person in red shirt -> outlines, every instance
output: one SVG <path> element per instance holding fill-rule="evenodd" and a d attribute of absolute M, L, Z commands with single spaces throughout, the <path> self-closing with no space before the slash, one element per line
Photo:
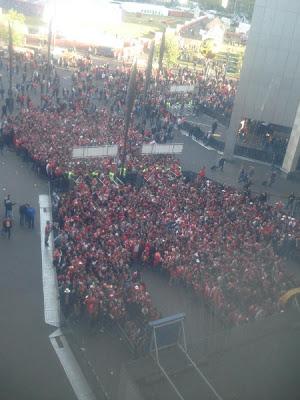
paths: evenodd
<path fill-rule="evenodd" d="M 203 166 L 200 170 L 198 174 L 199 178 L 201 179 L 205 178 L 206 174 L 206 166 Z"/>
<path fill-rule="evenodd" d="M 3 220 L 3 231 L 5 235 L 6 233 L 9 240 L 11 237 L 12 222 L 11 218 L 7 217 Z"/>

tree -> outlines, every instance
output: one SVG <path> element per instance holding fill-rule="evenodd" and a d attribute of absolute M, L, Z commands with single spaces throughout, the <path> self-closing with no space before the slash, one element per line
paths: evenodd
<path fill-rule="evenodd" d="M 228 6 L 226 10 L 228 13 L 232 13 L 235 9 L 238 14 L 244 14 L 247 18 L 251 19 L 255 2 L 255 0 L 229 0 L 228 2 Z M 222 0 L 198 0 L 199 6 L 208 9 L 213 9 L 221 11 L 225 11 L 224 10 L 222 6 Z"/>
<path fill-rule="evenodd" d="M 211 59 L 215 57 L 214 48 L 214 44 L 213 40 L 209 39 L 205 39 L 207 40 L 202 41 L 200 48 L 200 51 L 203 57 L 204 56 L 206 58 Z"/>
<path fill-rule="evenodd" d="M 167 33 L 165 36 L 163 56 L 163 60 L 162 61 L 163 65 L 169 67 L 177 63 L 180 56 L 180 48 L 179 43 L 177 37 L 173 34 Z M 161 47 L 161 43 L 160 43 L 155 46 L 155 57 L 158 61 L 159 62 Z"/>
<path fill-rule="evenodd" d="M 180 49 L 179 45 L 178 40 L 175 35 L 171 34 L 166 36 L 165 49 L 165 62 L 167 66 L 171 66 L 177 63 L 180 55 Z"/>
<path fill-rule="evenodd" d="M 18 24 L 25 25 L 25 16 L 22 14 L 13 9 L 11 9 L 6 13 L 6 17 L 9 23 L 10 22 L 12 27 L 14 24 Z"/>
<path fill-rule="evenodd" d="M 9 38 L 8 27 L 10 23 L 12 30 L 12 34 L 13 44 L 17 46 L 19 46 L 23 44 L 24 40 L 24 33 L 26 29 L 25 22 L 25 16 L 15 10 L 11 9 L 4 16 L 2 24 L 0 26 L 0 36 L 8 43 Z"/>
<path fill-rule="evenodd" d="M 163 64 L 169 67 L 177 63 L 180 55 L 180 49 L 177 37 L 173 34 L 166 34 L 165 38 L 164 55 L 163 60 Z M 156 48 L 156 57 L 159 57 L 160 49 L 160 43 Z"/>

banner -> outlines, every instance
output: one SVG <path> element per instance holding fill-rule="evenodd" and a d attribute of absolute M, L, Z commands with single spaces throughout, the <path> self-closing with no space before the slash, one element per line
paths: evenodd
<path fill-rule="evenodd" d="M 195 86 L 193 85 L 172 85 L 170 88 L 170 92 L 173 93 L 189 93 L 194 92 L 195 88 Z"/>
<path fill-rule="evenodd" d="M 160 144 L 155 143 L 151 144 L 143 144 L 142 149 L 142 154 L 181 154 L 183 150 L 183 144 L 178 143 L 166 144 Z"/>
<path fill-rule="evenodd" d="M 110 157 L 114 157 L 117 155 L 118 151 L 118 146 L 116 145 L 103 145 L 105 146 L 81 147 L 73 148 L 72 153 L 72 158 L 93 158 Z"/>

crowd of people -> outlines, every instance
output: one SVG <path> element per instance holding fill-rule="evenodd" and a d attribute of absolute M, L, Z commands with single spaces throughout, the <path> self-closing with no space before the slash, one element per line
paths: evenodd
<path fill-rule="evenodd" d="M 205 112 L 223 121 L 230 119 L 237 88 L 237 81 L 225 78 L 227 76 L 211 75 L 207 75 L 203 70 L 191 70 L 187 68 L 172 70 L 167 70 L 162 73 L 159 80 L 160 90 L 165 95 L 167 104 L 170 107 L 177 108 L 179 113 L 183 113 L 187 108 L 196 114 L 200 112 Z M 191 91 L 178 92 L 171 89 L 179 86 L 194 87 Z"/>
<path fill-rule="evenodd" d="M 61 301 L 66 317 L 88 318 L 92 326 L 103 323 L 107 319 L 121 322 L 131 339 L 140 342 L 146 322 L 160 316 L 141 277 L 141 267 L 154 269 L 169 276 L 171 284 L 183 284 L 192 291 L 226 323 L 236 325 L 271 315 L 279 310 L 278 301 L 281 294 L 295 285 L 284 264 L 299 237 L 299 222 L 288 214 L 281 204 L 272 207 L 262 198 L 207 180 L 204 168 L 194 180 L 186 180 L 178 160 L 169 156 L 140 156 L 138 149 L 143 142 L 161 138 L 161 132 L 172 132 L 176 122 L 165 106 L 162 96 L 153 89 L 147 97 L 143 96 L 143 73 L 139 72 L 137 80 L 138 93 L 129 135 L 129 150 L 124 169 L 119 161 L 107 158 L 89 161 L 71 159 L 74 146 L 116 144 L 123 152 L 124 108 L 129 71 L 123 68 L 111 69 L 107 66 L 84 64 L 73 75 L 71 88 L 60 93 L 57 83 L 59 79 L 54 70 L 42 107 L 31 104 L 13 117 L 8 117 L 3 129 L 5 142 L 12 143 L 24 158 L 31 161 L 37 172 L 46 175 L 52 182 L 55 189 L 53 196 L 54 267 L 56 268 Z M 224 84 L 220 89 L 231 93 L 231 89 Z"/>

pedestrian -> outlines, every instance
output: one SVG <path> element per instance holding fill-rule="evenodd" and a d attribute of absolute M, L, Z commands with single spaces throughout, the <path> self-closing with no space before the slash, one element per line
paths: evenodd
<path fill-rule="evenodd" d="M 1 117 L 3 118 L 7 116 L 7 106 L 8 105 L 4 104 L 2 106 L 2 116 Z"/>
<path fill-rule="evenodd" d="M 46 223 L 45 230 L 45 237 L 44 242 L 46 247 L 50 246 L 49 245 L 49 240 L 50 234 L 52 230 L 52 226 L 50 222 L 51 221 L 47 221 Z"/>
<path fill-rule="evenodd" d="M 198 177 L 201 179 L 204 179 L 206 175 L 206 166 L 203 166 L 198 173 Z"/>
<path fill-rule="evenodd" d="M 5 200 L 4 199 L 5 213 L 5 217 L 13 218 L 13 206 L 17 203 L 13 203 L 10 198 L 10 196 L 9 194 Z"/>
<path fill-rule="evenodd" d="M 29 204 L 22 204 L 21 206 L 20 204 L 19 210 L 20 222 L 20 226 L 24 226 L 27 221 L 26 220 L 26 213 L 27 209 L 29 206 Z"/>
<path fill-rule="evenodd" d="M 291 192 L 288 197 L 288 200 L 286 205 L 286 209 L 292 213 L 293 213 L 293 210 L 296 197 L 294 192 Z"/>
<path fill-rule="evenodd" d="M 218 127 L 218 123 L 217 120 L 214 120 L 213 124 L 212 122 L 211 131 L 211 135 L 214 135 Z"/>
<path fill-rule="evenodd" d="M 9 240 L 11 237 L 12 222 L 11 218 L 7 217 L 5 217 L 2 224 L 3 229 L 2 233 L 3 232 L 5 235 L 6 233 Z"/>
<path fill-rule="evenodd" d="M 28 227 L 28 228 L 33 229 L 34 229 L 35 215 L 35 208 L 29 205 L 26 210 L 26 216 Z"/>
<path fill-rule="evenodd" d="M 244 166 L 242 166 L 239 172 L 238 181 L 238 183 L 242 183 L 246 181 L 247 179 L 247 174 L 245 170 Z"/>
<path fill-rule="evenodd" d="M 276 171 L 272 170 L 269 178 L 268 185 L 270 188 L 273 185 L 276 179 L 277 173 L 276 175 Z"/>
<path fill-rule="evenodd" d="M 0 135 L 0 154 L 3 155 L 4 144 L 4 140 L 2 135 Z"/>
<path fill-rule="evenodd" d="M 223 172 L 225 161 L 226 161 L 224 157 L 220 158 L 220 159 L 218 163 L 218 168 Z"/>

